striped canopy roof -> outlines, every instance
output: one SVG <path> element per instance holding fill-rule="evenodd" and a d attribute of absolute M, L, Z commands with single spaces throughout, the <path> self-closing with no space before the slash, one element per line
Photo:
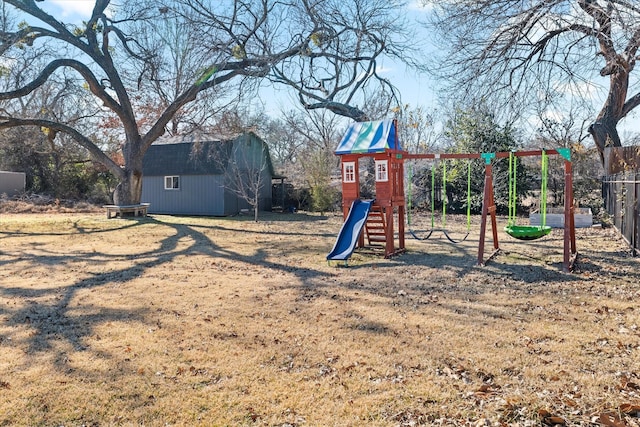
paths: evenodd
<path fill-rule="evenodd" d="M 335 152 L 337 155 L 346 154 L 371 153 L 383 152 L 386 150 L 401 150 L 400 144 L 396 137 L 396 127 L 393 120 L 385 120 L 381 121 L 357 122 L 350 125 Z"/>

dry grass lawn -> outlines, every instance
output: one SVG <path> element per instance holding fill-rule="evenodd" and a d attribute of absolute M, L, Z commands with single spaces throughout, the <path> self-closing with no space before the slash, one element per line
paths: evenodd
<path fill-rule="evenodd" d="M 425 242 L 407 239 L 409 252 L 388 261 L 371 254 L 355 254 L 348 269 L 325 262 L 340 227 L 341 218 L 301 214 L 267 215 L 257 224 L 249 218 L 204 218 L 157 216 L 144 219 L 106 219 L 103 213 L 0 215 L 0 425 L 23 426 L 373 426 L 457 425 L 487 426 L 582 425 L 640 426 L 640 263 L 611 229 L 578 229 L 579 262 L 574 274 L 562 273 L 561 231 L 535 242 L 516 242 L 500 231 L 503 250 L 487 267 L 475 267 L 477 234 L 456 246 L 437 236 Z"/>

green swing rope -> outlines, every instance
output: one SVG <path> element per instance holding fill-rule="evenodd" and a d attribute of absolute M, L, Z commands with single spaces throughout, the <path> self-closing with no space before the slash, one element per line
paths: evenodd
<path fill-rule="evenodd" d="M 548 177 L 548 156 L 543 149 L 541 163 L 542 163 L 541 196 L 540 208 L 541 210 L 541 226 L 516 226 L 517 204 L 517 189 L 516 185 L 517 177 L 517 159 L 513 152 L 510 153 L 509 160 L 509 176 L 508 225 L 504 228 L 508 234 L 515 238 L 523 240 L 532 240 L 548 235 L 552 228 L 546 226 L 547 185 Z"/>
<path fill-rule="evenodd" d="M 509 156 L 509 188 L 508 211 L 508 226 L 514 226 L 516 221 L 516 212 L 517 198 L 516 187 L 517 177 L 516 173 L 517 169 L 517 158 L 512 151 Z"/>
<path fill-rule="evenodd" d="M 547 196 L 548 169 L 548 157 L 545 151 L 543 149 L 542 154 L 542 173 L 541 196 L 541 226 L 544 227 L 546 226 Z"/>
<path fill-rule="evenodd" d="M 442 208 L 441 225 L 444 230 L 446 226 L 446 215 L 447 195 L 446 188 L 447 180 L 446 182 L 447 175 L 446 166 L 446 162 L 443 162 L 442 186 L 441 191 Z"/>
<path fill-rule="evenodd" d="M 435 224 L 435 167 L 436 163 L 434 159 L 434 161 L 432 164 L 431 173 L 432 182 L 431 183 L 431 213 L 432 211 L 431 220 L 431 228 L 433 231 Z"/>
<path fill-rule="evenodd" d="M 468 160 L 468 169 L 467 173 L 468 177 L 467 184 L 467 231 L 469 231 L 471 227 L 471 162 L 472 161 Z"/>
<path fill-rule="evenodd" d="M 459 243 L 465 240 L 470 235 L 471 221 L 471 161 L 468 161 L 467 174 L 467 233 L 461 240 L 455 240 L 450 237 L 446 230 L 446 186 L 447 178 L 446 163 L 443 163 L 443 181 L 441 193 L 443 205 L 442 216 L 442 231 L 446 238 L 453 243 Z M 434 162 L 431 169 L 431 229 L 425 237 L 419 237 L 411 228 L 412 222 L 411 217 L 413 184 L 412 186 L 413 174 L 413 169 L 410 163 L 409 168 L 408 197 L 407 196 L 408 212 L 407 216 L 410 234 L 418 240 L 427 240 L 431 235 L 435 228 L 435 175 L 436 163 Z M 434 159 L 439 159 L 439 156 Z"/>
<path fill-rule="evenodd" d="M 411 221 L 412 199 L 412 187 L 413 173 L 413 169 L 412 164 L 409 164 L 408 173 L 408 181 L 407 185 L 408 189 L 407 200 L 407 222 L 410 227 L 412 222 L 413 221 Z"/>
<path fill-rule="evenodd" d="M 447 198 L 446 189 L 446 163 L 443 163 L 443 174 L 442 197 L 443 208 L 442 215 L 442 231 L 445 236 L 450 242 L 455 243 L 460 243 L 466 240 L 470 233 L 471 223 L 471 212 L 470 208 L 471 200 L 471 162 L 472 161 L 468 160 L 467 166 L 467 230 L 466 234 L 463 238 L 459 240 L 455 240 L 451 237 L 449 235 L 446 230 L 446 202 Z M 432 195 L 434 193 L 432 190 Z"/>
<path fill-rule="evenodd" d="M 417 240 L 426 240 L 430 237 L 434 230 L 434 218 L 435 214 L 434 207 L 434 199 L 433 190 L 435 183 L 434 169 L 432 166 L 431 176 L 432 174 L 432 193 L 431 216 L 431 229 L 425 237 L 419 237 L 413 229 L 411 228 L 412 224 L 411 216 L 412 206 L 412 196 L 413 188 L 412 184 L 413 176 L 413 171 L 412 164 L 409 164 L 408 191 L 408 196 L 407 201 L 408 207 L 407 211 L 408 229 L 409 233 Z"/>
<path fill-rule="evenodd" d="M 467 163 L 467 207 L 466 211 L 467 219 L 467 231 L 469 231 L 471 222 L 471 207 L 470 209 L 471 201 L 471 163 L 469 160 Z M 446 182 L 447 176 L 446 167 L 446 163 L 443 163 L 443 175 L 442 198 L 443 202 L 442 221 L 442 227 L 445 228 L 446 224 L 446 203 L 447 199 L 446 188 Z M 434 194 L 434 179 L 432 179 L 432 198 Z M 432 201 L 432 205 L 434 201 L 433 198 Z"/>

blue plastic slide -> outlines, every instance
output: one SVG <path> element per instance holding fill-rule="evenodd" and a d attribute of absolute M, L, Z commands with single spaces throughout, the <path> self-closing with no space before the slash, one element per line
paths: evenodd
<path fill-rule="evenodd" d="M 356 246 L 374 200 L 355 200 L 352 204 L 348 215 L 340 231 L 333 249 L 327 256 L 327 260 L 347 260 L 353 252 Z"/>

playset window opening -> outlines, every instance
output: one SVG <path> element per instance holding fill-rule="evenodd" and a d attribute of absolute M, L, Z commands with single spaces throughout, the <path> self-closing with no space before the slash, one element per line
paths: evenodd
<path fill-rule="evenodd" d="M 388 180 L 388 161 L 386 160 L 376 160 L 375 162 L 376 180 L 378 182 L 387 182 Z"/>
<path fill-rule="evenodd" d="M 343 182 L 348 183 L 354 183 L 356 182 L 355 171 L 355 162 L 345 162 L 343 165 Z"/>

